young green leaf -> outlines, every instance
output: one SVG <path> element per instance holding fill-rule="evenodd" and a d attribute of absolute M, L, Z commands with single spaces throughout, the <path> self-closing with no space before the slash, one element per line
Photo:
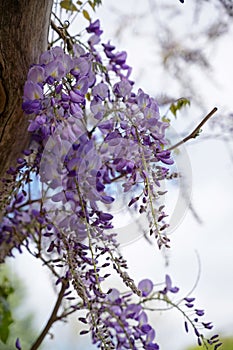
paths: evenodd
<path fill-rule="evenodd" d="M 91 21 L 91 19 L 89 13 L 84 9 L 82 12 L 85 19 L 88 19 L 86 20 Z"/>
<path fill-rule="evenodd" d="M 88 3 L 93 10 L 94 12 L 95 10 L 95 3 L 93 1 L 89 0 Z"/>
<path fill-rule="evenodd" d="M 62 0 L 60 3 L 61 8 L 66 9 L 64 10 L 75 12 L 73 11 L 78 11 L 77 7 L 73 4 L 72 0 Z"/>
<path fill-rule="evenodd" d="M 171 104 L 170 109 L 170 110 L 175 117 L 177 116 L 177 111 L 181 110 L 184 107 L 188 105 L 190 105 L 190 100 L 186 98 L 181 98 Z"/>
<path fill-rule="evenodd" d="M 10 294 L 12 294 L 14 290 L 10 284 L 9 280 L 5 277 L 2 282 L 0 286 L 0 340 L 4 343 L 6 343 L 9 336 L 10 331 L 9 327 L 13 322 L 13 318 L 12 318 L 10 306 L 8 300 L 7 300 Z"/>

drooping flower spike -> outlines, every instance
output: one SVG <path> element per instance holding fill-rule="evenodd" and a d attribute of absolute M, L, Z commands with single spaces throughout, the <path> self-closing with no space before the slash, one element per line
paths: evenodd
<path fill-rule="evenodd" d="M 30 117 L 29 131 L 32 137 L 32 148 L 25 151 L 16 168 L 11 168 L 8 172 L 20 185 L 16 188 L 12 188 L 12 200 L 6 208 L 6 214 L 0 226 L 0 244 L 14 244 L 14 235 L 21 235 L 16 247 L 21 252 L 23 246 L 32 254 L 42 259 L 43 263 L 48 266 L 56 278 L 56 283 L 64 292 L 64 298 L 71 303 L 66 314 L 82 309 L 83 315 L 79 320 L 89 328 L 80 333 L 90 332 L 93 343 L 102 349 L 159 349 L 156 339 L 156 331 L 149 321 L 145 306 L 148 301 L 163 296 L 162 301 L 169 302 L 169 295 L 178 293 L 179 289 L 173 286 L 170 276 L 166 275 L 163 289 L 156 290 L 151 279 L 143 279 L 137 286 L 127 272 L 127 265 L 118 248 L 117 234 L 114 230 L 113 222 L 114 214 L 111 210 L 112 203 L 116 200 L 115 183 L 119 182 L 125 193 L 132 193 L 131 198 L 124 206 L 147 216 L 148 222 L 147 232 L 156 238 L 160 248 L 168 245 L 169 240 L 166 234 L 166 227 L 164 206 L 157 205 L 161 181 L 165 179 L 173 162 L 169 151 L 165 151 L 167 123 L 160 118 L 158 103 L 141 89 L 134 91 L 134 84 L 130 79 L 131 69 L 126 62 L 127 58 L 126 52 L 117 52 L 110 42 L 101 44 L 101 33 L 100 22 L 96 19 L 86 30 L 90 36 L 87 41 L 88 47 L 74 43 L 72 53 L 67 53 L 60 47 L 54 47 L 41 55 L 39 63 L 30 68 L 24 89 L 23 109 Z M 127 289 L 127 293 L 121 293 L 116 289 L 106 291 L 106 281 L 110 275 L 110 265 L 117 272 Z M 35 198 L 26 187 L 36 176 L 40 181 L 42 190 Z M 199 342 L 203 341 L 197 326 L 193 325 Z M 192 300 L 185 298 L 187 309 L 193 309 Z M 203 310 L 194 309 L 195 317 L 203 317 Z M 34 254 L 29 246 L 31 241 L 37 248 L 38 252 Z M 212 324 L 202 322 L 202 326 L 207 329 L 211 329 Z M 19 340 L 16 340 L 16 348 L 20 348 Z M 214 343 L 217 338 L 208 340 Z M 189 326 L 185 323 L 186 331 Z"/>

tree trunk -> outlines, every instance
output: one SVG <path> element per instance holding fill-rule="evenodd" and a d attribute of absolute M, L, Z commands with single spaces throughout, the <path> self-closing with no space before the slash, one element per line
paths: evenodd
<path fill-rule="evenodd" d="M 4 176 L 6 171 L 9 167 L 14 165 L 21 152 L 28 144 L 29 140 L 29 136 L 27 132 L 28 121 L 21 108 L 24 82 L 25 82 L 28 70 L 32 63 L 37 63 L 40 54 L 47 48 L 48 38 L 48 31 L 53 0 L 0 0 L 0 179 Z"/>
<path fill-rule="evenodd" d="M 29 145 L 29 133 L 27 133 L 28 123 L 28 119 L 24 114 L 21 107 L 22 103 L 23 88 L 30 65 L 37 62 L 41 53 L 47 49 L 48 39 L 48 33 L 52 8 L 53 0 L 0 0 L 0 179 L 6 176 L 6 170 L 11 166 L 16 164 L 17 158 L 21 156 L 21 152 Z M 6 255 L 3 247 L 1 247 L 1 255 Z M 0 195 L 3 189 L 2 183 L 0 180 Z"/>

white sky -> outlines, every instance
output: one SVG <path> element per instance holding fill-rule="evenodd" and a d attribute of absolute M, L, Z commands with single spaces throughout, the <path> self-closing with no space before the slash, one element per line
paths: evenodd
<path fill-rule="evenodd" d="M 233 186 L 232 182 L 233 166 L 225 144 L 217 139 L 204 140 L 205 132 L 211 133 L 211 126 L 205 126 L 203 132 L 197 141 L 192 141 L 186 146 L 187 158 L 191 164 L 190 179 L 192 194 L 192 203 L 203 222 L 201 226 L 194 218 L 192 214 L 188 212 L 175 231 L 171 233 L 172 247 L 168 253 L 169 261 L 169 267 L 164 267 L 164 258 L 155 246 L 151 247 L 142 239 L 123 247 L 123 253 L 128 259 L 132 275 L 137 281 L 142 278 L 147 277 L 159 282 L 163 279 L 166 272 L 172 275 L 175 284 L 179 286 L 184 296 L 193 287 L 198 273 L 197 250 L 201 263 L 201 273 L 200 280 L 193 294 L 197 297 L 196 306 L 206 310 L 206 319 L 214 322 L 216 331 L 226 335 L 233 335 L 233 239 L 231 222 Z M 139 78 L 139 85 L 154 95 L 169 91 L 178 97 L 176 87 L 167 74 L 161 73 L 158 52 L 154 46 L 151 34 L 158 30 L 154 23 L 154 17 L 149 15 L 138 22 L 127 24 L 119 41 L 114 35 L 121 18 L 118 12 L 112 10 L 112 6 L 129 15 L 135 13 L 148 13 L 146 7 L 149 2 L 145 1 L 122 0 L 116 1 L 103 1 L 104 6 L 99 9 L 97 14 L 101 20 L 105 38 L 110 38 L 120 51 L 125 49 L 128 53 L 128 62 L 133 68 L 133 79 Z M 215 71 L 208 76 L 195 73 L 195 83 L 198 89 L 198 93 L 203 97 L 205 111 L 208 112 L 215 106 L 219 107 L 219 111 L 214 118 L 219 118 L 225 110 L 230 110 L 232 102 L 233 58 L 233 48 L 232 39 L 229 35 L 214 49 L 209 53 Z M 25 278 L 30 291 L 27 303 L 29 308 L 36 310 L 38 325 L 46 321 L 48 313 L 53 303 L 53 292 L 51 288 L 48 273 L 42 273 L 39 264 L 21 256 L 12 266 L 12 274 L 15 271 Z M 151 317 L 157 330 L 158 341 L 163 349 L 184 350 L 186 345 L 195 343 L 195 336 L 187 335 L 184 330 L 182 318 L 175 312 L 168 312 L 163 315 L 155 314 Z M 77 339 L 78 325 L 74 322 L 71 326 L 63 325 L 56 327 L 57 333 L 54 341 L 46 341 L 45 350 L 55 349 L 60 350 L 92 349 L 90 344 L 86 346 L 82 340 Z M 195 108 L 191 106 L 186 112 L 187 116 L 183 113 L 181 121 L 176 121 L 173 127 L 178 134 L 183 132 L 188 125 L 195 126 L 204 116 Z M 191 14 L 191 6 L 187 0 L 184 6 L 177 1 L 177 8 L 184 12 L 174 30 L 178 33 L 193 25 Z M 177 189 L 171 188 L 170 193 L 166 198 L 171 217 L 178 194 Z M 212 15 L 211 11 L 205 13 L 205 18 L 211 21 Z M 127 25 L 134 30 L 127 30 Z"/>

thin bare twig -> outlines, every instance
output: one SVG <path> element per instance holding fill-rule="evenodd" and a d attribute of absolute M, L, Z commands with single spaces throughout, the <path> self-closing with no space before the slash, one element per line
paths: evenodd
<path fill-rule="evenodd" d="M 212 111 L 205 116 L 205 117 L 191 133 L 186 137 L 182 140 L 177 143 L 166 150 L 170 151 L 176 148 L 185 143 L 189 140 L 196 137 L 198 134 L 201 128 L 212 116 L 217 110 L 217 108 L 215 107 L 211 110 Z"/>
<path fill-rule="evenodd" d="M 51 20 L 51 26 L 54 31 L 59 35 L 59 37 L 65 41 L 67 40 L 65 33 L 64 35 L 64 30 L 62 28 L 58 28 L 53 20 Z"/>
<path fill-rule="evenodd" d="M 51 28 L 58 34 L 59 38 L 61 38 L 67 46 L 68 51 L 72 50 L 72 46 L 73 46 L 72 40 L 66 28 L 64 27 L 57 27 L 54 21 L 52 19 L 51 21 Z"/>
<path fill-rule="evenodd" d="M 47 323 L 39 336 L 34 343 L 30 349 L 31 350 L 37 350 L 43 341 L 49 330 L 55 321 L 56 321 L 60 318 L 57 318 L 57 314 L 62 302 L 63 297 L 65 293 L 67 286 L 67 282 L 62 282 L 62 286 L 60 292 L 59 292 L 57 300 L 50 317 Z"/>

